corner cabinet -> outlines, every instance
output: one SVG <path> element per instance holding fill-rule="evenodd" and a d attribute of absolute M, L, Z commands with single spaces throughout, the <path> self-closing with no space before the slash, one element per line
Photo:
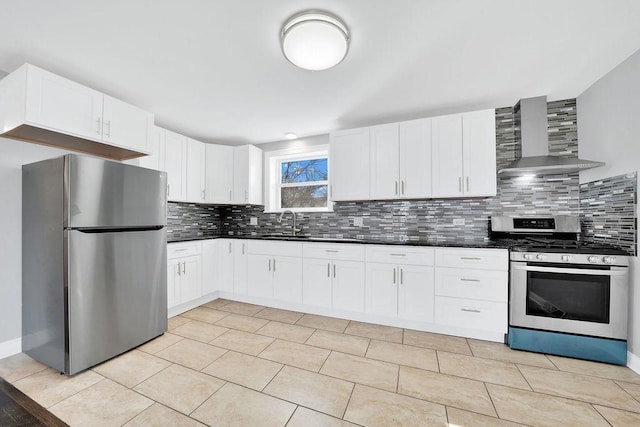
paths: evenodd
<path fill-rule="evenodd" d="M 263 200 L 262 189 L 262 173 L 263 167 L 262 150 L 254 146 L 248 145 L 236 147 L 221 145 L 205 144 L 205 202 L 220 204 L 252 204 L 261 205 Z"/>
<path fill-rule="evenodd" d="M 330 159 L 329 163 L 330 173 L 330 200 L 335 201 L 360 200 L 366 200 L 370 198 L 369 139 L 369 127 L 330 133 Z"/>
<path fill-rule="evenodd" d="M 468 197 L 495 196 L 497 191 L 496 158 L 495 109 L 436 117 L 432 118 L 432 197 Z"/>
<path fill-rule="evenodd" d="M 42 144 L 50 145 L 119 160 L 130 159 L 148 154 L 148 144 L 153 135 L 154 115 L 139 108 L 87 87 L 29 64 L 24 65 L 0 81 L 0 133 L 4 136 Z"/>

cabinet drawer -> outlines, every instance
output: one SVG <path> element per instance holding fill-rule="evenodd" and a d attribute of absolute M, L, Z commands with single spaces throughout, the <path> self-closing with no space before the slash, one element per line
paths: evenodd
<path fill-rule="evenodd" d="M 193 241 L 191 242 L 181 242 L 171 243 L 167 244 L 167 258 L 172 259 L 201 254 L 201 241 Z"/>
<path fill-rule="evenodd" d="M 357 244 L 347 244 L 339 243 L 335 244 L 329 243 L 303 243 L 303 253 L 305 258 L 325 259 L 336 260 L 364 261 L 365 251 L 363 245 Z"/>
<path fill-rule="evenodd" d="M 365 249 L 366 257 L 367 262 L 389 263 L 396 264 L 429 265 L 433 265 L 434 261 L 434 248 L 424 247 L 399 247 L 380 245 L 367 245 Z"/>
<path fill-rule="evenodd" d="M 479 270 L 475 269 L 461 269 L 438 267 L 435 270 L 435 294 L 441 296 L 500 302 L 508 302 L 508 272 L 504 271 Z"/>
<path fill-rule="evenodd" d="M 248 253 L 252 254 L 272 256 L 283 256 L 302 257 L 302 243 L 298 242 L 270 241 L 264 240 L 248 240 Z"/>
<path fill-rule="evenodd" d="M 435 263 L 437 267 L 470 268 L 488 270 L 493 270 L 508 271 L 508 250 L 504 249 L 478 249 L 474 248 L 470 249 L 464 248 L 435 248 Z"/>
<path fill-rule="evenodd" d="M 507 333 L 507 303 L 480 301 L 466 299 L 435 296 L 435 322 L 439 324 L 448 326 L 483 330 L 502 333 Z"/>

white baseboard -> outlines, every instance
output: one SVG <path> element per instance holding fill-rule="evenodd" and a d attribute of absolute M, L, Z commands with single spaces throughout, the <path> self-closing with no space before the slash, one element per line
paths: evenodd
<path fill-rule="evenodd" d="M 0 359 L 1 359 L 20 353 L 22 350 L 21 338 L 17 338 L 9 341 L 0 342 Z"/>
<path fill-rule="evenodd" d="M 638 356 L 628 351 L 627 354 L 627 366 L 634 371 L 640 374 L 640 356 Z"/>

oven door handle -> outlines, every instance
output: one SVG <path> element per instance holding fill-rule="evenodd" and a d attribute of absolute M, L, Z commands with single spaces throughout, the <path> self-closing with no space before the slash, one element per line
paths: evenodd
<path fill-rule="evenodd" d="M 539 272 L 559 273 L 568 274 L 585 274 L 599 276 L 612 276 L 626 273 L 626 267 L 611 267 L 610 270 L 575 269 L 575 268 L 546 267 L 538 266 L 530 266 L 518 264 L 512 264 L 512 269 Z"/>

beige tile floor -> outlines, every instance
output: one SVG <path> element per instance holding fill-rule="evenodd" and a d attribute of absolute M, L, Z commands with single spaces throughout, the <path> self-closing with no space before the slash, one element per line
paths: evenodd
<path fill-rule="evenodd" d="M 219 299 L 171 319 L 168 333 L 140 347 L 71 378 L 63 376 L 22 354 L 0 360 L 0 375 L 72 426 L 202 426 L 429 426 L 640 426 L 640 376 L 625 367 L 511 350 L 501 344 L 394 328 L 281 310 Z"/>

